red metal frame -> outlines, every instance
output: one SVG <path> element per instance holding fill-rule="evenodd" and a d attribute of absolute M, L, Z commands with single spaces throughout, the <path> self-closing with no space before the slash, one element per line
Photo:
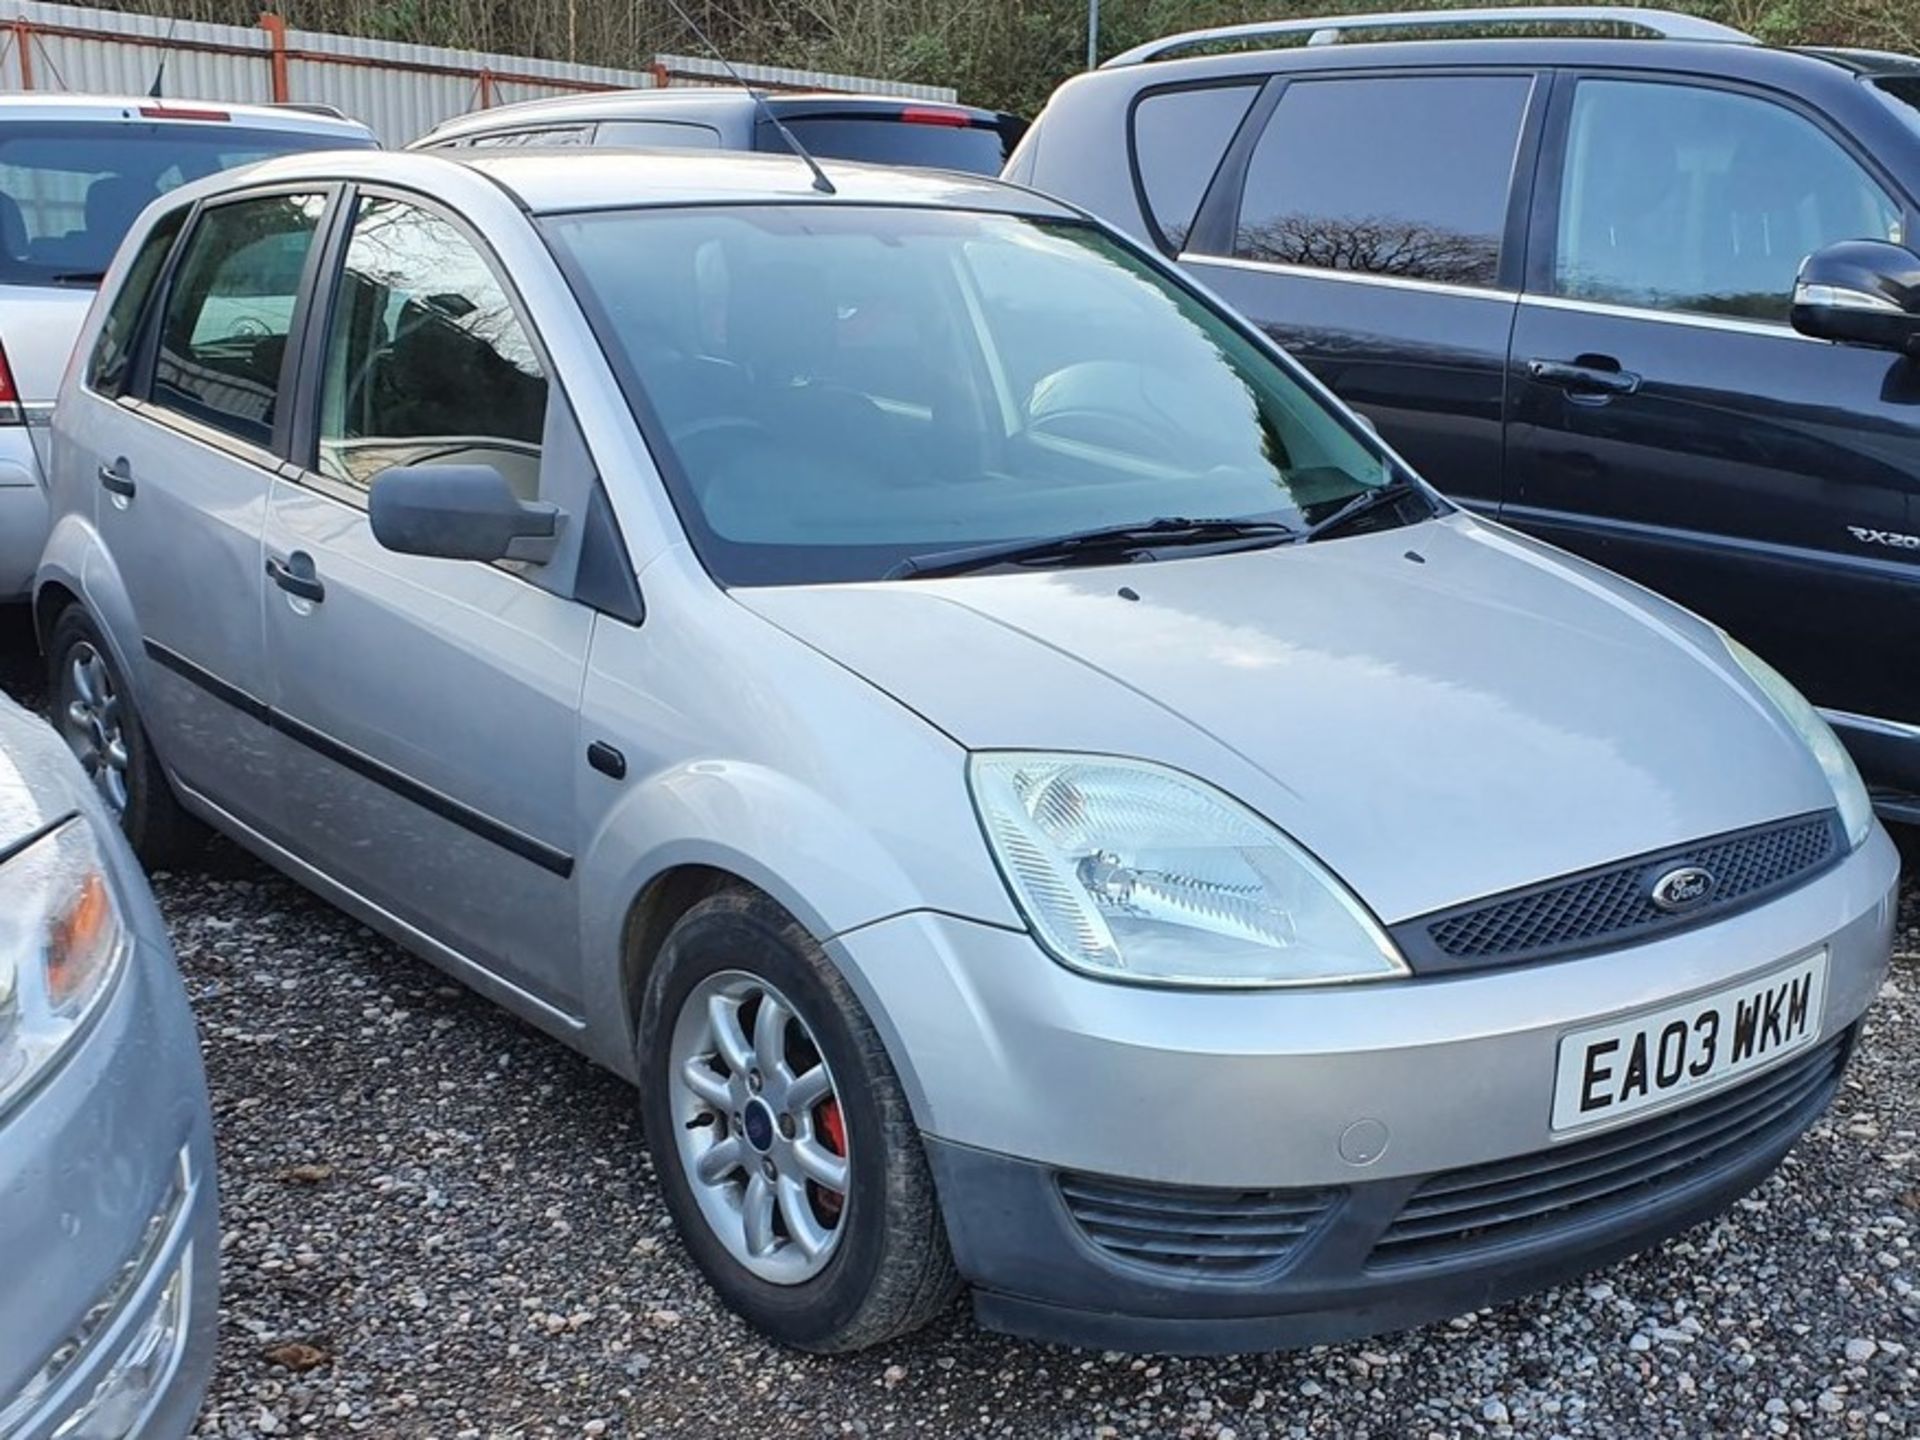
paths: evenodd
<path fill-rule="evenodd" d="M 275 12 L 267 11 L 259 15 L 259 26 L 268 36 L 272 99 L 275 103 L 286 104 L 291 100 L 286 23 L 284 17 Z"/>
<path fill-rule="evenodd" d="M 257 24 L 267 40 L 264 53 L 253 47 L 167 36 L 104 32 L 72 26 L 34 22 L 22 16 L 0 24 L 0 64 L 10 47 L 17 55 L 21 89 L 31 91 L 37 88 L 33 48 L 45 36 L 107 41 L 150 48 L 263 58 L 269 66 L 271 96 L 276 103 L 288 104 L 294 100 L 291 69 L 293 61 L 459 77 L 474 80 L 479 107 L 490 108 L 497 102 L 500 85 L 517 85 L 570 93 L 600 93 L 622 88 L 604 83 L 479 67 L 428 64 L 300 49 L 290 43 L 286 17 L 274 11 L 262 11 Z M 656 86 L 666 88 L 681 80 L 711 85 L 724 82 L 703 73 L 675 71 L 656 58 L 647 67 Z M 771 90 L 803 90 L 821 87 L 773 81 L 754 81 L 755 87 Z M 56 70 L 54 78 L 64 88 Z"/>
<path fill-rule="evenodd" d="M 23 17 L 17 17 L 11 27 L 17 52 L 23 90 L 30 91 L 36 89 L 32 59 L 33 25 Z"/>

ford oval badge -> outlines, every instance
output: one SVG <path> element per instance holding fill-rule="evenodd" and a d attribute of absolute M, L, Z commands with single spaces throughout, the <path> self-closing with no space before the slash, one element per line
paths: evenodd
<path fill-rule="evenodd" d="M 1673 915 L 1698 908 L 1712 897 L 1717 887 L 1716 876 L 1702 867 L 1689 865 L 1675 868 L 1660 875 L 1652 884 L 1649 897 L 1658 909 Z"/>

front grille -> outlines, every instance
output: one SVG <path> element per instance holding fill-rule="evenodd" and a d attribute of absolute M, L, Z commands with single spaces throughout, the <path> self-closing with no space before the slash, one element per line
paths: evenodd
<path fill-rule="evenodd" d="M 1415 972 L 1454 971 L 1554 958 L 1623 942 L 1637 942 L 1676 928 L 1726 916 L 1812 877 L 1845 853 L 1836 815 L 1827 813 L 1698 842 L 1415 920 L 1396 927 L 1395 935 Z M 1655 880 L 1682 865 L 1703 867 L 1717 881 L 1710 900 L 1681 914 L 1661 910 L 1651 898 Z"/>
<path fill-rule="evenodd" d="M 1522 1157 L 1436 1174 L 1420 1185 L 1376 1244 L 1367 1266 L 1374 1269 L 1461 1258 L 1488 1247 L 1549 1236 L 1556 1230 L 1582 1225 L 1648 1202 L 1764 1150 L 1790 1141 L 1823 1110 L 1837 1088 L 1851 1042 L 1851 1032 L 1815 1047 L 1759 1077 L 1692 1105 L 1591 1138 Z"/>
<path fill-rule="evenodd" d="M 1099 1177 L 1061 1175 L 1058 1186 L 1070 1214 L 1088 1240 L 1100 1250 L 1123 1260 L 1183 1274 L 1231 1275 L 1275 1268 L 1289 1257 L 1343 1193 L 1338 1190 L 1237 1190 L 1155 1186 Z"/>

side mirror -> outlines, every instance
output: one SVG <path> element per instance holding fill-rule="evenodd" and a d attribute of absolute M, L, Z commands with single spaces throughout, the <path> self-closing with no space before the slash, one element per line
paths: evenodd
<path fill-rule="evenodd" d="M 492 561 L 510 557 L 517 541 L 551 540 L 557 533 L 561 512 L 551 504 L 520 501 L 499 471 L 488 465 L 420 465 L 394 467 L 375 476 L 368 499 L 372 534 L 383 547 L 401 553 L 453 559 Z M 515 558 L 540 558 L 530 553 Z"/>
<path fill-rule="evenodd" d="M 1802 263 L 1795 286 L 1790 317 L 1794 329 L 1808 336 L 1920 356 L 1920 256 L 1901 246 L 1882 241 L 1856 240 L 1833 244 L 1813 253 Z"/>

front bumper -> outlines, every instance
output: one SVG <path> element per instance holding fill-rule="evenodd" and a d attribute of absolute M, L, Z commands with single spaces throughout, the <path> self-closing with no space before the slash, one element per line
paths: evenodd
<path fill-rule="evenodd" d="M 217 1312 L 218 1239 L 211 1126 L 195 1033 L 169 951 L 143 938 L 98 1017 L 59 1068 L 0 1122 L 0 1273 L 0 1435 L 7 1440 L 120 1440 L 176 1440 L 189 1432 L 211 1373 Z"/>
<path fill-rule="evenodd" d="M 0 425 L 0 602 L 26 598 L 48 536 L 49 507 L 38 454 L 32 440 L 30 427 L 23 425 Z"/>
<path fill-rule="evenodd" d="M 1308 991 L 1214 994 L 1120 986 L 1074 974 L 1044 958 L 1025 935 L 930 915 L 903 916 L 838 938 L 833 948 L 889 1042 L 929 1148 L 957 1258 L 985 1322 L 1042 1337 L 1117 1348 L 1232 1350 L 1313 1343 L 1411 1325 L 1528 1290 L 1638 1249 L 1723 1207 L 1768 1171 L 1831 1097 L 1852 1031 L 1882 982 L 1891 948 L 1898 863 L 1891 841 L 1879 829 L 1862 849 L 1800 889 L 1716 924 L 1591 957 L 1504 971 Z M 1634 1123 L 1556 1141 L 1549 1123 L 1559 1038 L 1594 1023 L 1715 991 L 1823 945 L 1830 957 L 1819 1044 L 1741 1084 Z M 1589 1143 L 1616 1150 L 1681 1135 L 1712 1106 L 1791 1078 L 1798 1084 L 1775 1095 L 1761 1124 L 1736 1120 L 1712 1162 L 1564 1225 L 1501 1234 L 1497 1243 L 1405 1249 L 1383 1264 L 1380 1240 L 1436 1184 L 1489 1184 L 1497 1200 Z M 1153 1263 L 1100 1245 L 1086 1211 L 1138 1225 L 1165 1201 L 1262 1236 L 1297 1231 L 1283 1251 L 1237 1271 Z"/>

